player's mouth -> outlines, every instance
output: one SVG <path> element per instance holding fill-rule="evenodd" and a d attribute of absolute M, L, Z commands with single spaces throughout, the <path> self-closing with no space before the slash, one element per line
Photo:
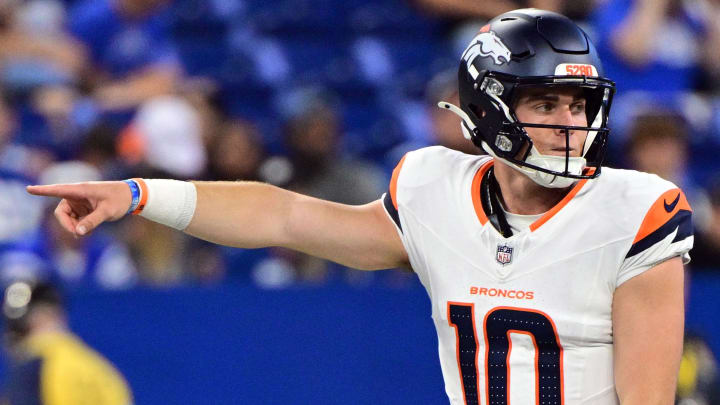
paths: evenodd
<path fill-rule="evenodd" d="M 551 154 L 556 155 L 566 155 L 564 154 L 568 153 L 572 156 L 575 150 L 574 148 L 570 148 L 570 149 L 563 147 L 559 147 L 561 148 L 552 148 L 551 150 Z"/>

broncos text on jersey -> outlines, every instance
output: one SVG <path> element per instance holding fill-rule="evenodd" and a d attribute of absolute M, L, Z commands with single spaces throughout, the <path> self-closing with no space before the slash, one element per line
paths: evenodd
<path fill-rule="evenodd" d="M 439 353 L 447 395 L 453 405 L 475 404 L 494 405 L 539 403 L 546 404 L 618 404 L 613 377 L 613 347 L 611 305 L 615 289 L 626 281 L 670 257 L 683 256 L 686 261 L 693 241 L 690 206 L 681 190 L 671 183 L 646 173 L 606 168 L 598 179 L 578 181 L 565 198 L 524 230 L 505 239 L 490 223 L 480 200 L 482 177 L 494 163 L 491 158 L 467 155 L 441 147 L 431 147 L 407 153 L 394 171 L 389 192 L 383 197 L 386 210 L 395 223 L 413 267 L 431 299 L 432 315 L 439 339 Z"/>

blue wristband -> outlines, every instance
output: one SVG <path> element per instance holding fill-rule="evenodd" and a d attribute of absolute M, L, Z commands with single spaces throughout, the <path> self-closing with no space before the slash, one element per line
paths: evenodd
<path fill-rule="evenodd" d="M 132 196 L 132 200 L 131 205 L 127 213 L 128 214 L 132 213 L 138 206 L 140 202 L 140 189 L 137 183 L 132 180 L 128 179 L 123 181 L 129 185 Z"/>

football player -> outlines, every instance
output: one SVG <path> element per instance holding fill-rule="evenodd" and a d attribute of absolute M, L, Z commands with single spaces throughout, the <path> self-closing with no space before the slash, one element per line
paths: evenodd
<path fill-rule="evenodd" d="M 683 337 L 683 265 L 693 241 L 689 204 L 678 187 L 651 174 L 602 168 L 608 137 L 607 120 L 615 85 L 603 76 L 601 64 L 588 36 L 565 16 L 531 8 L 502 14 L 481 29 L 462 56 L 458 75 L 460 106 L 440 102 L 440 106 L 459 115 L 464 135 L 491 156 L 479 157 L 435 146 L 408 153 L 396 167 L 387 193 L 380 200 L 361 206 L 346 206 L 303 196 L 262 183 L 194 182 L 136 179 L 116 182 L 28 187 L 30 193 L 63 198 L 56 210 L 57 219 L 69 231 L 83 236 L 105 221 L 116 220 L 132 212 L 206 240 L 237 247 L 284 246 L 360 269 L 371 270 L 409 266 L 417 273 L 431 300 L 446 391 L 452 404 L 668 404 L 673 401 Z"/>
<path fill-rule="evenodd" d="M 103 356 L 90 347 L 70 330 L 66 314 L 64 301 L 59 290 L 51 283 L 20 280 L 14 280 L 3 290 L 1 319 L 4 325 L 4 341 L 10 360 L 4 388 L 5 402 L 0 401 L 3 405 L 67 405 L 72 404 L 117 405 L 132 405 L 133 397 L 130 388 L 121 373 Z"/>

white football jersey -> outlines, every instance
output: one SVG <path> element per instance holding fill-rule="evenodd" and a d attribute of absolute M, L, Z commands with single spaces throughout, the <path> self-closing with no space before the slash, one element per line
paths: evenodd
<path fill-rule="evenodd" d="M 494 163 L 492 158 L 468 155 L 441 147 L 431 147 L 407 153 L 394 171 L 389 192 L 383 197 L 386 210 L 397 226 L 412 266 L 428 293 L 432 303 L 432 315 L 438 335 L 440 360 L 447 394 L 452 404 L 514 405 L 537 404 L 618 404 L 613 375 L 613 342 L 611 306 L 615 289 L 626 281 L 668 258 L 681 255 L 686 259 L 693 242 L 690 206 L 681 190 L 671 183 L 646 173 L 605 168 L 597 179 L 579 181 L 562 201 L 521 232 L 506 239 L 491 225 L 483 209 L 480 190 L 482 177 Z"/>

